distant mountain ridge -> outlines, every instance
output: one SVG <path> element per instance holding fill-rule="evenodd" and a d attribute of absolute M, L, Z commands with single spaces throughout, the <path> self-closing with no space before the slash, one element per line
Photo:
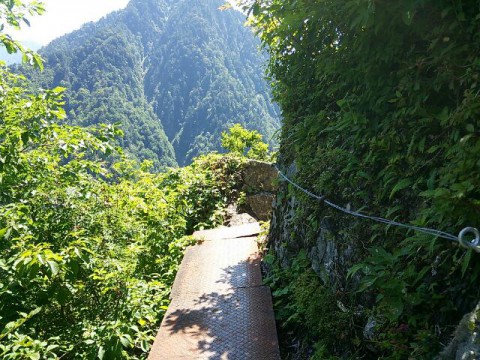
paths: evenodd
<path fill-rule="evenodd" d="M 46 87 L 63 86 L 68 89 L 66 107 L 71 122 L 84 126 L 102 122 L 121 122 L 126 136 L 121 141 L 122 148 L 139 159 L 152 159 L 158 167 L 189 163 L 192 157 L 206 151 L 218 150 L 221 131 L 238 122 L 249 128 L 258 130 L 269 138 L 278 126 L 278 115 L 270 100 L 268 83 L 263 79 L 265 56 L 257 50 L 259 44 L 250 30 L 243 26 L 245 19 L 241 13 L 232 10 L 222 11 L 218 9 L 224 2 L 220 0 L 132 0 L 124 10 L 117 11 L 94 23 L 90 23 L 78 30 L 55 40 L 40 51 L 46 62 L 46 69 L 43 74 L 27 73 L 39 85 Z"/>

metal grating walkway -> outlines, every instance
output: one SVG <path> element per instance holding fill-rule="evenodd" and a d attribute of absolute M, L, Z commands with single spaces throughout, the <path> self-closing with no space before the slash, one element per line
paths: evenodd
<path fill-rule="evenodd" d="M 257 223 L 194 233 L 198 239 L 204 240 L 201 244 L 188 248 L 176 278 L 172 291 L 172 301 L 163 320 L 149 357 L 150 360 L 192 359 L 217 360 L 280 360 L 270 289 L 262 284 L 259 255 L 255 235 L 260 231 L 258 223 Z"/>

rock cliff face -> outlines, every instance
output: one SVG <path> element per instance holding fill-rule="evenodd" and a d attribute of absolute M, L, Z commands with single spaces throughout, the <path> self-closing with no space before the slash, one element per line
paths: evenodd
<path fill-rule="evenodd" d="M 299 254 L 305 250 L 311 268 L 321 281 L 322 286 L 327 287 L 332 293 L 348 293 L 358 288 L 359 276 L 347 277 L 350 268 L 357 263 L 365 256 L 362 230 L 365 225 L 363 221 L 341 213 L 328 207 L 321 202 L 313 200 L 300 191 L 293 191 L 287 182 L 280 181 L 274 205 L 269 238 L 269 247 L 283 268 L 287 269 L 291 268 Z M 443 337 L 448 344 L 435 359 L 440 360 L 454 359 L 459 360 L 473 360 L 480 359 L 480 302 L 473 311 L 466 314 L 457 326 L 452 336 Z M 364 317 L 360 316 L 354 321 L 359 321 L 358 325 L 363 327 L 362 335 L 364 341 L 377 341 L 380 335 L 378 326 L 384 319 L 379 319 L 374 316 Z M 351 303 L 349 312 L 360 314 L 375 301 L 373 297 L 364 296 Z M 294 179 L 297 172 L 295 162 L 284 162 L 279 169 L 289 178 Z M 432 265 L 432 275 L 436 266 Z M 312 227 L 318 229 L 312 232 Z M 343 342 L 346 346 L 350 342 Z M 317 225 L 311 226 L 314 221 Z M 340 346 L 343 340 L 339 340 Z"/>
<path fill-rule="evenodd" d="M 275 196 L 278 186 L 278 171 L 269 163 L 253 160 L 249 160 L 245 166 L 243 173 L 243 190 L 246 194 L 245 203 L 243 206 L 244 210 L 252 216 L 259 220 L 264 221 L 268 220 L 271 218 Z"/>
<path fill-rule="evenodd" d="M 478 360 L 480 357 L 480 302 L 472 312 L 465 315 L 458 326 L 455 332 L 454 337 L 450 343 L 440 355 L 435 360 L 447 360 L 451 359 L 460 360 Z"/>
<path fill-rule="evenodd" d="M 273 166 L 273 164 L 255 160 L 248 160 L 243 166 L 241 174 L 241 179 L 240 183 L 241 190 L 245 195 L 244 201 L 237 204 L 232 204 L 227 208 L 226 215 L 228 226 L 234 226 L 259 221 L 266 221 L 271 219 L 274 204 L 278 187 L 278 172 Z M 262 242 L 266 242 L 267 236 L 262 234 Z"/>
<path fill-rule="evenodd" d="M 329 208 L 299 192 L 295 194 L 289 191 L 289 184 L 281 180 L 273 212 L 270 234 L 270 245 L 283 266 L 289 266 L 294 258 L 298 255 L 301 250 L 305 250 L 315 273 L 322 279 L 323 283 L 332 286 L 333 291 L 345 290 L 348 284 L 345 275 L 349 267 L 355 262 L 360 242 L 357 235 L 347 230 L 355 228 L 356 223 L 355 219 L 343 217 Z M 282 172 L 290 179 L 295 178 L 296 170 L 295 162 L 281 166 Z M 312 230 L 312 221 L 318 223 L 318 229 Z"/>

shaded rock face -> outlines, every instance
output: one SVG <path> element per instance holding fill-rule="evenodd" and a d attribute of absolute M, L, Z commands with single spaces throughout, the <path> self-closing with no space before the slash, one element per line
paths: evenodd
<path fill-rule="evenodd" d="M 276 169 L 269 163 L 253 160 L 249 160 L 244 170 L 243 178 L 244 186 L 244 190 L 248 193 L 259 193 L 257 192 L 275 193 L 278 187 L 277 183 L 278 173 Z"/>
<path fill-rule="evenodd" d="M 282 266 L 288 267 L 301 250 L 305 250 L 312 264 L 312 268 L 325 285 L 333 286 L 334 290 L 343 290 L 352 284 L 347 282 L 346 273 L 348 269 L 358 258 L 358 248 L 361 244 L 361 234 L 355 231 L 357 220 L 347 217 L 340 216 L 337 212 L 317 201 L 303 197 L 298 191 L 289 192 L 288 184 L 284 181 L 280 181 L 277 197 L 275 201 L 270 230 L 269 247 L 273 249 Z M 295 163 L 281 167 L 282 172 L 289 178 L 294 178 L 296 171 Z M 316 222 L 317 226 L 312 226 L 312 222 Z M 354 277 L 350 282 L 358 281 Z"/>
<path fill-rule="evenodd" d="M 267 221 L 271 216 L 272 212 L 273 204 L 275 197 L 272 193 L 262 193 L 260 194 L 250 195 L 246 197 L 246 205 L 258 220 Z"/>
<path fill-rule="evenodd" d="M 243 173 L 243 190 L 246 194 L 245 204 L 243 206 L 245 211 L 254 217 L 259 220 L 265 221 L 270 219 L 272 212 L 275 198 L 275 194 L 277 190 L 278 174 L 277 170 L 269 163 L 253 160 L 249 160 L 245 166 Z"/>
<path fill-rule="evenodd" d="M 274 251 L 275 256 L 283 267 L 289 267 L 301 250 L 306 251 L 312 268 L 324 285 L 329 287 L 334 292 L 349 291 L 358 287 L 359 277 L 355 275 L 348 279 L 347 275 L 348 269 L 358 261 L 364 245 L 364 239 L 368 239 L 368 235 L 363 232 L 362 221 L 334 210 L 319 201 L 313 200 L 295 189 L 291 189 L 285 181 L 280 181 L 274 206 L 268 241 L 268 248 Z M 450 344 L 434 360 L 480 360 L 480 302 L 474 311 L 465 315 L 457 328 Z M 379 320 L 369 316 L 364 323 L 363 337 L 367 340 L 375 339 L 378 335 Z M 294 179 L 297 172 L 297 168 L 294 162 L 286 162 L 279 168 L 289 179 Z M 367 296 L 356 303 L 358 309 L 372 302 L 373 298 Z M 338 204 L 347 207 L 349 204 Z M 311 224 L 316 221 L 316 225 Z"/>
<path fill-rule="evenodd" d="M 475 309 L 470 313 L 465 315 L 461 321 L 455 332 L 454 337 L 451 342 L 437 358 L 436 360 L 445 360 L 449 359 L 462 360 L 475 360 L 480 359 L 480 302 Z"/>

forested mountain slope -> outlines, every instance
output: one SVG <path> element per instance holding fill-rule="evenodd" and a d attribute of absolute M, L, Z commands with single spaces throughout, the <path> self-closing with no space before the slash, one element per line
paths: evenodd
<path fill-rule="evenodd" d="M 258 42 L 250 31 L 243 27 L 244 16 L 237 11 L 222 11 L 217 9 L 224 3 L 220 0 L 132 0 L 125 9 L 111 14 L 98 22 L 88 24 L 79 30 L 56 40 L 40 51 L 46 61 L 44 74 L 31 74 L 37 84 L 47 88 L 62 86 L 67 88 L 67 112 L 72 123 L 87 126 L 101 122 L 121 122 L 125 135 L 121 146 L 139 159 L 153 159 L 157 166 L 183 164 L 199 153 L 220 148 L 219 134 L 234 123 L 239 123 L 258 130 L 269 138 L 277 127 L 278 119 L 270 102 L 267 83 L 263 78 L 263 65 L 265 58 L 258 50 Z"/>

